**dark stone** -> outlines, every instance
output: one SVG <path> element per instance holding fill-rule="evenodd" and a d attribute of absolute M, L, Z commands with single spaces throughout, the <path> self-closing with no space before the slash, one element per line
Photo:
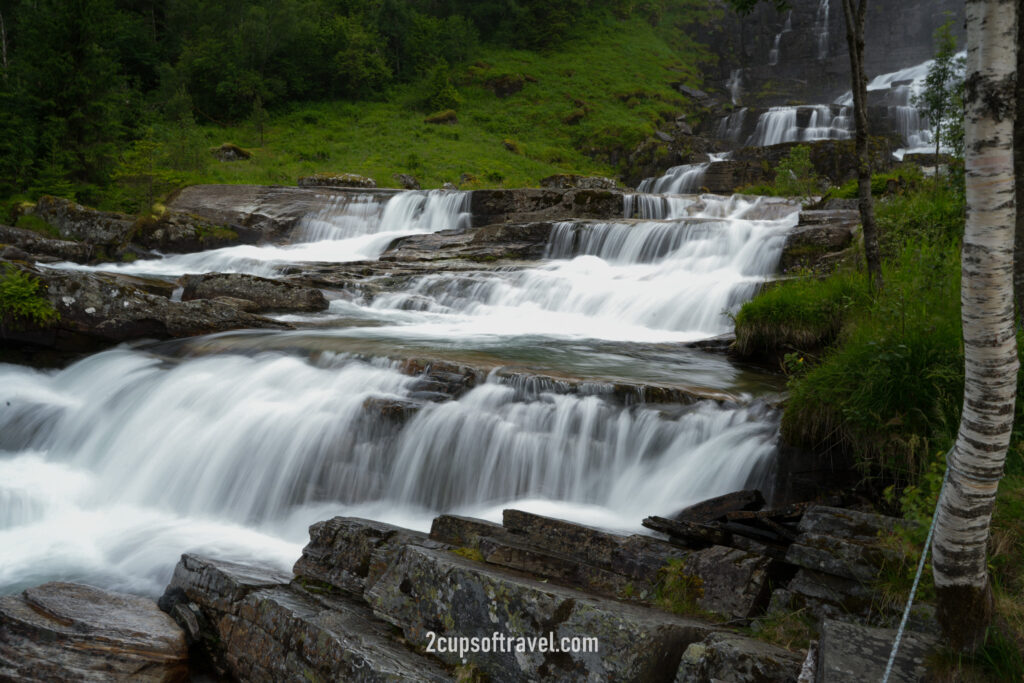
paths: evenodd
<path fill-rule="evenodd" d="M 860 214 L 854 211 L 808 211 L 801 211 L 799 224 L 788 234 L 780 259 L 779 270 L 784 273 L 804 269 L 816 271 L 826 271 L 832 268 L 842 260 L 842 256 L 855 257 L 855 250 L 854 238 L 860 227 Z"/>
<path fill-rule="evenodd" d="M 208 273 L 200 275 L 185 275 L 179 281 L 183 286 L 182 300 L 211 299 L 219 297 L 227 297 L 253 302 L 255 311 L 320 311 L 328 308 L 328 302 L 319 289 L 304 287 L 286 282 L 238 273 Z"/>
<path fill-rule="evenodd" d="M 789 548 L 785 556 L 786 562 L 801 567 L 863 582 L 869 582 L 874 579 L 885 562 L 898 560 L 896 553 L 878 546 L 877 539 L 873 541 L 861 541 L 847 540 L 829 535 L 813 533 L 802 533 Z"/>
<path fill-rule="evenodd" d="M 105 212 L 86 207 L 66 199 L 48 196 L 42 196 L 28 212 L 57 229 L 63 238 L 113 249 L 126 245 L 134 233 L 135 217 L 117 212 Z"/>
<path fill-rule="evenodd" d="M 297 576 L 322 582 L 356 595 L 361 595 L 381 573 L 394 555 L 403 545 L 410 544 L 438 547 L 442 545 L 428 539 L 427 535 L 380 522 L 356 518 L 337 517 L 311 525 L 309 530 L 310 538 L 293 570 Z"/>
<path fill-rule="evenodd" d="M 830 619 L 825 619 L 821 627 L 816 683 L 862 683 L 866 681 L 881 680 L 885 670 L 896 635 L 895 629 L 873 628 Z M 927 671 L 926 658 L 938 650 L 939 642 L 933 637 L 911 631 L 905 631 L 889 681 L 896 683 L 914 683 L 926 679 Z"/>
<path fill-rule="evenodd" d="M 560 189 L 596 189 L 615 190 L 617 186 L 615 179 L 598 176 L 583 176 L 572 174 L 556 174 L 544 178 L 539 181 L 542 188 Z"/>
<path fill-rule="evenodd" d="M 622 218 L 624 207 L 622 195 L 619 191 L 591 189 L 565 190 L 543 189 L 498 189 L 494 190 L 474 190 L 471 197 L 472 225 L 477 226 L 499 223 L 523 223 L 535 221 L 552 221 L 585 218 Z"/>
<path fill-rule="evenodd" d="M 216 249 L 241 243 L 246 244 L 254 244 L 260 241 L 261 235 L 259 231 L 236 225 L 232 226 L 212 223 L 196 215 L 177 211 L 168 210 L 158 217 L 147 217 L 138 219 L 132 241 L 143 247 L 169 253 L 188 253 L 210 249 Z"/>
<path fill-rule="evenodd" d="M 451 230 L 401 237 L 394 240 L 380 257 L 382 261 L 408 262 L 413 261 L 433 261 L 453 259 L 463 259 L 486 262 L 506 259 L 521 260 L 525 259 L 534 260 L 543 256 L 553 224 L 549 222 L 490 225 L 465 231 Z"/>
<path fill-rule="evenodd" d="M 723 683 L 795 683 L 800 672 L 803 659 L 801 655 L 762 641 L 732 633 L 713 633 L 700 642 L 691 644 L 683 654 L 675 683 L 705 683 L 709 681 L 719 681 Z"/>
<path fill-rule="evenodd" d="M 418 180 L 414 176 L 407 174 L 393 174 L 393 179 L 397 181 L 402 188 L 406 190 L 420 190 L 421 186 Z"/>
<path fill-rule="evenodd" d="M 705 522 L 723 518 L 726 513 L 739 510 L 759 510 L 766 504 L 763 494 L 757 490 L 743 490 L 708 499 L 683 509 L 674 515 L 673 519 L 680 520 L 684 519 L 699 522 Z"/>
<path fill-rule="evenodd" d="M 299 177 L 297 183 L 299 187 L 334 187 L 357 188 L 376 188 L 376 182 L 372 179 L 357 174 L 349 173 L 318 173 L 308 176 Z"/>
<path fill-rule="evenodd" d="M 188 680 L 188 653 L 183 632 L 152 600 L 78 584 L 54 582 L 27 589 L 19 595 L 0 596 L 0 679 L 14 681 L 139 681 L 161 683 Z"/>
<path fill-rule="evenodd" d="M 466 652 L 465 660 L 496 681 L 567 681 L 592 680 L 645 681 L 670 680 L 678 668 L 680 656 L 687 645 L 706 636 L 712 630 L 708 625 L 602 598 L 516 575 L 442 551 L 406 546 L 366 596 L 375 614 L 401 628 L 406 639 L 415 646 L 427 646 L 429 631 L 445 636 L 491 638 L 495 631 L 508 637 L 539 638 L 554 632 L 554 638 L 587 636 L 599 639 L 599 652 Z M 437 653 L 449 666 L 462 663 L 458 653 Z"/>
<path fill-rule="evenodd" d="M 685 566 L 688 573 L 701 579 L 704 594 L 696 601 L 699 607 L 732 619 L 746 620 L 764 611 L 770 596 L 770 559 L 762 555 L 724 546 L 713 546 L 708 548 L 691 552 L 685 558 Z"/>
<path fill-rule="evenodd" d="M 184 555 L 160 603 L 163 609 L 196 624 L 200 633 L 193 650 L 203 655 L 217 674 L 239 680 L 451 681 L 451 677 L 434 662 L 397 643 L 392 630 L 375 619 L 365 605 L 310 583 L 307 590 L 296 584 L 288 584 L 290 575 L 273 569 L 246 566 Z"/>
<path fill-rule="evenodd" d="M 478 548 L 481 537 L 498 536 L 504 531 L 502 525 L 478 519 L 453 515 L 440 515 L 433 520 L 429 537 L 433 540 L 459 547 Z"/>
<path fill-rule="evenodd" d="M 87 263 L 93 261 L 95 249 L 90 244 L 69 240 L 62 240 L 45 237 L 34 231 L 18 228 L 0 225 L 0 244 L 10 245 L 35 256 L 41 255 L 78 263 Z M 13 256 L 4 255 L 3 259 L 16 260 Z"/>

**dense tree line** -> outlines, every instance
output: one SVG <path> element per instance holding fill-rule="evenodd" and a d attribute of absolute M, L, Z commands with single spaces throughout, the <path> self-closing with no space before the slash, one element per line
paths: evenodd
<path fill-rule="evenodd" d="M 480 42 L 527 49 L 546 49 L 605 16 L 641 12 L 656 21 L 665 0 L 494 0 L 229 0 L 214 3 L 197 0 L 0 0 L 0 196 L 39 191 L 84 195 L 109 181 L 121 150 L 156 121 L 234 122 L 295 101 L 381 97 L 392 86 L 470 59 Z"/>

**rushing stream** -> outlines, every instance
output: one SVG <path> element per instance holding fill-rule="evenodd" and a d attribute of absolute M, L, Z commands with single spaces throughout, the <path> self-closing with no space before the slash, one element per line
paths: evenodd
<path fill-rule="evenodd" d="M 309 523 L 338 514 L 361 515 L 423 529 L 441 510 L 498 519 L 503 508 L 516 507 L 610 528 L 635 530 L 644 516 L 671 512 L 698 499 L 765 482 L 775 451 L 778 415 L 757 397 L 773 389 L 773 380 L 682 344 L 729 331 L 730 316 L 776 268 L 785 236 L 797 220 L 793 206 L 770 200 L 628 194 L 621 221 L 569 221 L 555 226 L 543 261 L 532 266 L 423 274 L 365 304 L 337 298 L 326 313 L 285 318 L 318 326 L 289 332 L 243 331 L 173 342 L 135 344 L 96 354 L 59 371 L 0 364 L 0 590 L 6 593 L 56 577 L 152 594 L 160 593 L 178 556 L 186 550 L 290 566 L 301 550 Z M 386 200 L 357 194 L 329 201 L 301 222 L 288 246 L 240 247 L 95 268 L 166 278 L 194 272 L 232 271 L 274 276 L 281 265 L 309 260 L 336 262 L 376 258 L 395 236 L 466 227 L 468 194 L 436 191 L 399 193 Z M 454 400 L 434 402 L 397 363 L 401 357 L 446 358 L 484 368 L 513 365 L 528 371 L 512 377 L 496 373 Z M 612 394 L 612 381 L 704 388 L 730 400 L 661 405 Z M 387 403 L 418 408 L 404 420 L 376 407 Z M 578 389 L 530 373 L 583 380 Z"/>

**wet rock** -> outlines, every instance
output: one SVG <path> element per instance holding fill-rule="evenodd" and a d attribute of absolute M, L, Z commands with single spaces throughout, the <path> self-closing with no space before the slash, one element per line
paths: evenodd
<path fill-rule="evenodd" d="M 145 217 L 138 220 L 132 241 L 146 248 L 168 253 L 188 253 L 225 247 L 237 244 L 254 244 L 260 241 L 262 235 L 259 231 L 236 225 L 232 226 L 210 222 L 197 215 L 176 211 L 166 211 L 158 217 Z"/>
<path fill-rule="evenodd" d="M 45 237 L 34 231 L 18 228 L 0 225 L 0 243 L 15 247 L 35 257 L 42 255 L 55 258 L 60 260 L 81 263 L 88 263 L 93 259 L 94 249 L 90 244 L 68 240 L 62 240 Z M 3 258 L 14 259 L 11 255 Z"/>
<path fill-rule="evenodd" d="M 453 191 L 458 189 L 456 185 L 450 182 L 446 182 L 442 185 L 441 189 L 445 190 L 449 190 Z"/>
<path fill-rule="evenodd" d="M 366 596 L 375 614 L 399 627 L 409 642 L 420 647 L 428 644 L 428 631 L 446 636 L 491 638 L 495 631 L 514 638 L 564 637 L 597 637 L 599 652 L 467 652 L 465 660 L 496 681 L 575 681 L 580 680 L 669 681 L 675 675 L 684 647 L 706 636 L 712 629 L 706 624 L 608 600 L 501 571 L 448 552 L 408 546 L 404 548 Z M 462 663 L 458 653 L 438 653 L 438 657 L 452 665 Z"/>
<path fill-rule="evenodd" d="M 210 149 L 211 154 L 219 161 L 224 162 L 247 160 L 252 157 L 252 153 L 232 143 L 225 142 L 221 146 Z"/>
<path fill-rule="evenodd" d="M 896 630 L 875 628 L 827 619 L 821 625 L 816 683 L 861 683 L 865 681 L 882 680 L 896 634 Z M 939 643 L 934 637 L 906 630 L 889 681 L 903 683 L 912 683 L 927 679 L 926 658 L 937 650 Z"/>
<path fill-rule="evenodd" d="M 350 173 L 317 173 L 312 175 L 298 178 L 297 186 L 304 187 L 338 187 L 361 188 L 376 188 L 376 183 L 373 179 L 356 174 Z"/>
<path fill-rule="evenodd" d="M 800 534 L 786 552 L 786 561 L 791 564 L 815 571 L 866 583 L 872 581 L 884 563 L 898 560 L 897 553 L 879 545 L 879 534 L 891 532 L 899 522 L 895 519 L 869 513 L 824 506 L 814 506 L 807 511 L 799 525 Z"/>
<path fill-rule="evenodd" d="M 708 499 L 687 507 L 675 514 L 672 518 L 676 520 L 686 519 L 699 522 L 705 522 L 722 518 L 729 512 L 738 511 L 759 510 L 766 504 L 763 494 L 758 490 L 744 490 L 726 494 Z"/>
<path fill-rule="evenodd" d="M 200 275 L 187 275 L 178 280 L 183 287 L 182 300 L 211 299 L 218 297 L 228 297 L 253 302 L 256 311 L 320 311 L 328 308 L 328 302 L 320 290 L 301 286 L 286 282 L 241 273 L 208 273 Z"/>
<path fill-rule="evenodd" d="M 411 544 L 433 547 L 445 547 L 440 543 L 430 540 L 425 534 L 380 522 L 357 518 L 337 517 L 311 525 L 309 530 L 310 540 L 293 570 L 297 576 L 325 583 L 355 595 L 360 595 L 373 584 L 403 545 Z"/>
<path fill-rule="evenodd" d="M 99 273 L 64 270 L 39 270 L 16 263 L 12 264 L 41 282 L 39 293 L 49 300 L 60 317 L 46 326 L 24 325 L 19 329 L 9 327 L 0 332 L 0 337 L 6 344 L 21 343 L 64 351 L 93 350 L 132 339 L 185 337 L 242 328 L 289 329 L 290 325 L 240 311 L 236 308 L 220 301 L 173 302 L 163 296 L 151 294 L 116 277 Z"/>
<path fill-rule="evenodd" d="M 402 188 L 406 190 L 420 190 L 421 186 L 418 180 L 414 176 L 407 174 L 393 174 L 393 179 L 397 181 Z"/>
<path fill-rule="evenodd" d="M 58 230 L 62 238 L 78 241 L 110 249 L 124 246 L 134 233 L 135 217 L 117 212 L 106 212 L 86 207 L 66 199 L 48 196 L 42 196 L 28 212 L 45 221 Z"/>
<path fill-rule="evenodd" d="M 524 223 L 538 221 L 552 221 L 585 218 L 622 218 L 624 208 L 622 194 L 618 191 L 595 189 L 555 190 L 550 189 L 473 190 L 470 202 L 473 226 L 479 226 L 500 223 Z"/>
<path fill-rule="evenodd" d="M 122 681 L 167 682 L 188 680 L 188 655 L 184 633 L 152 600 L 78 584 L 54 582 L 27 589 L 22 594 L 0 597 L 0 679 L 15 681 Z"/>
<path fill-rule="evenodd" d="M 384 261 L 395 261 L 399 262 L 462 259 L 485 262 L 509 259 L 517 260 L 542 258 L 553 226 L 549 221 L 536 223 L 491 225 L 466 231 L 451 230 L 398 238 L 391 243 L 380 258 Z"/>
<path fill-rule="evenodd" d="M 240 680 L 448 681 L 452 678 L 435 663 L 398 643 L 393 630 L 376 620 L 366 605 L 311 585 L 309 591 L 289 582 L 290 576 L 275 569 L 245 566 L 184 555 L 159 605 L 198 633 L 193 650 L 204 655 L 218 674 Z"/>
<path fill-rule="evenodd" d="M 776 646 L 752 638 L 730 633 L 713 633 L 700 642 L 691 644 L 683 654 L 676 679 L 676 683 L 704 683 L 708 681 L 719 681 L 723 683 L 795 683 L 801 670 L 802 656 Z"/>
<path fill-rule="evenodd" d="M 499 536 L 505 532 L 502 525 L 473 518 L 451 515 L 440 515 L 433 520 L 430 533 L 430 539 L 458 547 L 478 548 L 481 537 Z"/>
<path fill-rule="evenodd" d="M 557 174 L 540 179 L 540 186 L 544 188 L 563 189 L 583 189 L 614 190 L 618 187 L 616 181 L 612 178 L 596 176 L 583 176 L 571 174 Z"/>
<path fill-rule="evenodd" d="M 836 210 L 832 211 L 801 211 L 799 224 L 787 237 L 780 260 L 779 270 L 784 273 L 800 269 L 809 269 L 818 271 L 827 270 L 838 262 L 838 257 L 846 253 L 852 254 L 855 250 L 855 236 L 860 226 L 860 214 L 854 211 Z"/>

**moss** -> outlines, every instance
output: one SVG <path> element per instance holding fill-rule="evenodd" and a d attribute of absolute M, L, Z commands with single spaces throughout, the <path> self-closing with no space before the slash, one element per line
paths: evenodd
<path fill-rule="evenodd" d="M 59 230 L 44 220 L 34 215 L 23 213 L 18 218 L 14 227 L 31 230 L 47 237 L 62 239 Z"/>
<path fill-rule="evenodd" d="M 4 264 L 3 273 L 0 277 L 0 328 L 17 330 L 32 327 L 40 328 L 48 326 L 59 320 L 60 316 L 50 301 L 39 292 L 40 282 L 32 276 L 9 264 Z"/>
<path fill-rule="evenodd" d="M 459 547 L 451 550 L 452 553 L 473 561 L 482 562 L 484 561 L 484 557 L 481 551 L 477 548 L 465 547 Z"/>
<path fill-rule="evenodd" d="M 677 614 L 688 615 L 700 614 L 704 612 L 697 604 L 704 595 L 703 580 L 698 576 L 688 573 L 684 559 L 669 559 L 667 564 L 658 570 L 658 578 L 655 590 L 655 600 L 656 604 L 666 610 Z"/>
<path fill-rule="evenodd" d="M 424 119 L 424 123 L 431 124 L 456 124 L 458 121 L 456 111 L 452 109 L 447 109 L 429 115 Z"/>
<path fill-rule="evenodd" d="M 295 579 L 295 583 L 305 590 L 312 593 L 324 595 L 331 595 L 339 592 L 338 588 L 326 582 L 301 576 Z"/>

